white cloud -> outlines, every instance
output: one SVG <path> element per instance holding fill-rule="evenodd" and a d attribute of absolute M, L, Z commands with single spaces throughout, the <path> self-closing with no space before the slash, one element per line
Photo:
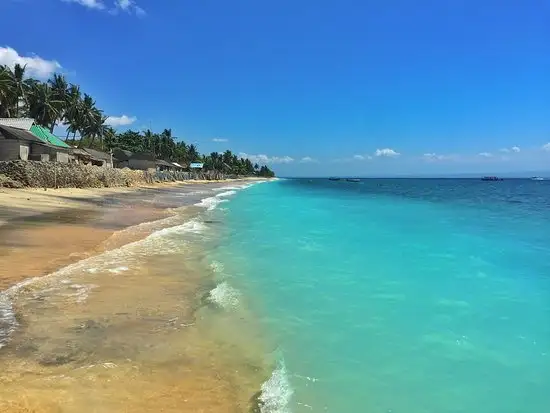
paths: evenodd
<path fill-rule="evenodd" d="M 91 9 L 101 10 L 105 9 L 105 5 L 102 1 L 98 0 L 63 0 L 64 2 L 71 3 L 75 3 Z"/>
<path fill-rule="evenodd" d="M 134 0 L 115 0 L 115 9 L 111 12 L 115 13 L 119 10 L 130 14 L 134 14 L 140 17 L 144 17 L 146 14 L 145 10 L 138 6 Z"/>
<path fill-rule="evenodd" d="M 362 161 L 366 159 L 368 159 L 363 155 L 357 154 L 353 156 L 353 159 L 356 160 Z"/>
<path fill-rule="evenodd" d="M 241 152 L 238 156 L 242 158 L 248 158 L 251 162 L 261 164 L 286 164 L 294 162 L 293 158 L 289 156 L 284 156 L 280 157 L 276 156 L 271 157 L 264 154 L 255 154 L 257 155 L 243 153 Z"/>
<path fill-rule="evenodd" d="M 482 152 L 478 154 L 478 156 L 486 158 L 490 158 L 494 156 L 490 153 L 486 152 Z"/>
<path fill-rule="evenodd" d="M 113 7 L 108 9 L 104 1 L 100 0 L 61 0 L 64 2 L 69 3 L 73 3 L 78 4 L 90 9 L 99 10 L 103 10 L 107 11 L 111 14 L 116 15 L 121 11 L 130 14 L 134 14 L 139 17 L 143 17 L 147 14 L 144 9 L 138 6 L 135 0 L 114 0 Z"/>
<path fill-rule="evenodd" d="M 542 148 L 545 152 L 546 151 L 550 152 L 550 142 L 548 144 L 547 142 L 544 146 L 543 144 Z"/>
<path fill-rule="evenodd" d="M 498 151 L 505 153 L 511 153 L 509 152 L 519 153 L 521 151 L 520 147 L 516 146 L 514 146 L 510 148 L 502 148 Z"/>
<path fill-rule="evenodd" d="M 442 160 L 446 159 L 445 155 L 439 155 L 435 153 L 426 153 L 422 155 L 425 160 L 431 160 L 429 161 L 438 160 Z"/>
<path fill-rule="evenodd" d="M 314 163 L 318 162 L 317 160 L 311 157 L 307 156 L 302 158 L 301 158 L 300 162 L 303 163 Z"/>
<path fill-rule="evenodd" d="M 377 149 L 375 152 L 375 156 L 380 157 L 396 157 L 400 155 L 400 153 L 399 153 L 394 150 L 390 148 L 385 148 L 383 149 Z"/>
<path fill-rule="evenodd" d="M 213 138 L 212 141 L 215 142 L 220 143 L 224 142 L 228 142 L 228 139 L 224 138 Z"/>
<path fill-rule="evenodd" d="M 444 154 L 430 153 L 426 153 L 422 155 L 422 157 L 425 161 L 457 161 L 461 159 L 460 155 L 454 154 Z"/>
<path fill-rule="evenodd" d="M 130 117 L 126 115 L 121 115 L 123 116 L 110 116 L 106 119 L 105 124 L 115 127 L 126 126 L 131 124 L 135 122 L 137 119 L 136 117 Z"/>
<path fill-rule="evenodd" d="M 0 47 L 0 65 L 6 65 L 12 69 L 16 63 L 26 67 L 26 74 L 29 76 L 41 79 L 45 79 L 61 69 L 63 68 L 56 60 L 46 60 L 37 56 L 26 57 L 22 56 L 15 50 L 9 47 Z"/>

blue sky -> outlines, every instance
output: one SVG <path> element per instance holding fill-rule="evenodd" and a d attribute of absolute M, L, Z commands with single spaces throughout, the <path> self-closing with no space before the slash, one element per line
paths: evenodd
<path fill-rule="evenodd" d="M 58 69 L 96 98 L 97 103 L 120 129 L 171 128 L 175 135 L 207 152 L 228 148 L 257 160 L 270 162 L 280 175 L 357 175 L 442 174 L 464 172 L 507 172 L 550 169 L 550 4 L 544 0 L 503 1 L 345 0 L 212 1 L 108 0 L 2 0 L 3 25 L 0 63 L 25 62 L 37 77 Z"/>

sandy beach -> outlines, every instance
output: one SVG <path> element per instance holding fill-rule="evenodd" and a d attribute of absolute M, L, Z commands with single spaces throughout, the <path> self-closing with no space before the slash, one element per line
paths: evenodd
<path fill-rule="evenodd" d="M 207 210 L 196 205 L 202 199 L 216 195 L 215 189 L 241 183 L 225 181 L 208 183 L 168 184 L 135 188 L 32 190 L 0 190 L 0 363 L 3 367 L 0 376 L 0 412 L 182 412 L 246 412 L 253 408 L 252 399 L 270 368 L 262 364 L 262 342 L 249 317 L 238 314 L 221 314 L 204 300 L 215 284 L 201 243 L 204 226 L 199 217 Z M 226 328 L 240 324 L 237 338 Z"/>

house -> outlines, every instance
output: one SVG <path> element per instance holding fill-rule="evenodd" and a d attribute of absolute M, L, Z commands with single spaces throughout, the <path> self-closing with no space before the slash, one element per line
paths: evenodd
<path fill-rule="evenodd" d="M 171 171 L 176 169 L 176 167 L 171 163 L 164 160 L 158 159 L 155 161 L 156 165 L 156 169 L 159 171 Z"/>
<path fill-rule="evenodd" d="M 46 146 L 41 140 L 26 130 L 0 125 L 0 161 L 19 160 L 27 160 L 31 159 L 31 147 L 35 146 L 35 151 L 37 150 L 36 146 Z M 49 156 L 45 159 L 49 161 Z"/>
<path fill-rule="evenodd" d="M 30 118 L 0 118 L 0 131 L 2 142 L 0 149 L 0 160 L 7 160 L 22 159 L 26 160 L 53 161 L 67 163 L 71 157 L 69 153 L 70 147 L 60 139 L 51 133 L 48 129 L 34 124 L 34 120 Z"/>
<path fill-rule="evenodd" d="M 134 154 L 131 151 L 119 149 L 120 148 L 117 148 L 113 150 L 113 156 L 114 166 L 117 168 L 129 168 L 129 161 L 130 157 Z"/>
<path fill-rule="evenodd" d="M 100 151 L 93 149 L 88 148 L 84 148 L 84 151 L 89 154 L 91 158 L 90 160 L 92 165 L 100 166 L 105 167 L 113 167 L 113 158 L 111 154 Z"/>
<path fill-rule="evenodd" d="M 138 152 L 134 153 L 130 151 L 119 149 L 118 148 L 113 150 L 113 156 L 116 160 L 115 165 L 116 167 L 121 168 L 127 167 L 132 169 L 141 170 L 156 170 L 157 168 L 155 157 L 152 153 L 148 152 Z"/>
<path fill-rule="evenodd" d="M 49 154 L 49 160 L 58 161 L 56 162 L 68 163 L 71 157 L 70 152 L 71 147 L 49 131 L 48 129 L 38 125 L 32 125 L 30 132 L 36 136 L 48 145 L 49 151 L 39 151 L 40 154 L 46 153 Z M 38 155 L 38 153 L 33 153 L 33 155 Z"/>

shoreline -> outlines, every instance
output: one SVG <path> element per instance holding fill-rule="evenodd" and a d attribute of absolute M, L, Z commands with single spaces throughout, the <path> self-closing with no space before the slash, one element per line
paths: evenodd
<path fill-rule="evenodd" d="M 163 183 L 131 187 L 96 188 L 90 189 L 66 188 L 45 190 L 36 188 L 14 189 L 0 188 L 0 255 L 5 265 L 0 268 L 0 291 L 24 279 L 48 274 L 62 267 L 137 239 L 131 237 L 126 239 L 122 238 L 113 243 L 106 242 L 116 233 L 137 225 L 166 218 L 172 215 L 171 209 L 183 206 L 175 203 L 169 204 L 156 202 L 155 198 L 160 198 L 171 190 L 185 190 L 189 192 L 207 192 L 213 188 L 227 186 L 237 182 L 243 183 L 261 181 L 260 179 L 246 179 L 218 181 L 192 181 L 188 183 Z M 141 233 L 142 238 L 149 234 Z"/>
<path fill-rule="evenodd" d="M 13 215 L 0 226 L 0 233 L 12 233 L 19 230 L 25 233 L 27 238 L 42 234 L 42 239 L 47 240 L 53 236 L 65 240 L 60 249 L 65 252 L 71 247 L 78 250 L 74 240 L 86 233 L 93 234 L 88 236 L 87 243 L 80 239 L 81 245 L 86 247 L 85 251 L 65 257 L 69 261 L 55 260 L 48 263 L 49 267 L 43 263 L 32 268 L 40 274 L 33 275 L 28 271 L 23 274 L 21 262 L 18 266 L 20 271 L 12 271 L 17 268 L 13 252 L 7 255 L 11 257 L 10 272 L 20 275 L 12 275 L 7 282 L 5 278 L 0 277 L 0 292 L 5 293 L 11 291 L 7 296 L 15 300 L 13 315 L 20 326 L 25 328 L 25 332 L 17 332 L 13 334 L 14 343 L 8 342 L 7 346 L 0 351 L 0 356 L 10 361 L 4 377 L 0 376 L 0 384 L 7 385 L 14 386 L 12 393 L 17 393 L 18 385 L 14 384 L 19 380 L 26 381 L 18 372 L 20 370 L 21 348 L 26 348 L 33 343 L 31 354 L 40 354 L 40 358 L 33 362 L 34 367 L 40 375 L 45 374 L 45 370 L 43 357 L 47 357 L 47 366 L 51 363 L 59 373 L 63 371 L 66 376 L 71 376 L 75 373 L 64 371 L 69 365 L 95 359 L 94 355 L 99 349 L 89 349 L 89 343 L 78 336 L 75 344 L 75 336 L 69 341 L 78 347 L 79 358 L 74 360 L 66 354 L 66 350 L 54 350 L 52 357 L 50 343 L 44 347 L 36 344 L 40 329 L 38 326 L 44 321 L 50 324 L 46 334 L 56 336 L 56 330 L 61 337 L 67 334 L 67 320 L 57 320 L 51 321 L 51 317 L 63 312 L 66 318 L 78 320 L 80 312 L 95 314 L 94 318 L 90 318 L 92 325 L 105 323 L 106 317 L 111 320 L 106 323 L 112 327 L 125 325 L 128 321 L 121 320 L 114 309 L 121 305 L 116 300 L 124 301 L 124 296 L 128 295 L 128 303 L 135 299 L 134 294 L 147 294 L 148 299 L 161 291 L 151 292 L 151 287 L 159 288 L 157 282 L 162 283 L 163 279 L 171 285 L 175 282 L 170 280 L 170 272 L 166 274 L 159 272 L 160 280 L 151 285 L 147 291 L 142 291 L 140 284 L 149 284 L 153 279 L 148 280 L 151 275 L 150 271 L 133 275 L 122 264 L 107 271 L 124 273 L 124 277 L 113 282 L 111 274 L 108 278 L 95 273 L 98 262 L 111 260 L 112 267 L 118 259 L 116 256 L 129 249 L 148 243 L 154 233 L 163 233 L 163 228 L 168 231 L 187 225 L 195 221 L 196 217 L 202 216 L 210 210 L 209 205 L 195 206 L 204 199 L 216 197 L 216 192 L 212 189 L 228 187 L 233 184 L 246 183 L 251 180 L 241 181 L 223 181 L 214 185 L 201 183 L 194 184 L 153 186 L 153 188 L 133 188 L 99 190 L 92 190 L 93 196 L 88 189 L 75 191 L 59 190 L 58 198 L 53 201 L 47 196 L 41 203 L 32 197 L 41 198 L 41 192 L 56 192 L 56 190 L 47 191 L 33 190 L 10 190 L 18 200 L 30 194 L 31 200 L 36 202 L 33 210 L 24 209 L 19 216 Z M 186 333 L 174 333 L 174 341 L 179 342 L 182 338 L 175 334 L 182 334 L 186 343 L 195 343 L 196 349 L 188 348 L 189 354 L 194 355 L 192 364 L 196 367 L 185 367 L 199 375 L 195 379 L 200 385 L 189 382 L 176 384 L 179 380 L 163 368 L 156 374 L 141 372 L 136 376 L 131 374 L 133 368 L 124 361 L 121 356 L 108 345 L 99 350 L 110 354 L 112 359 L 105 362 L 108 367 L 112 363 L 117 365 L 117 370 L 124 370 L 125 374 L 129 374 L 135 382 L 129 388 L 133 390 L 135 386 L 150 386 L 155 389 L 149 396 L 155 400 L 167 391 L 166 385 L 170 388 L 169 392 L 173 392 L 177 389 L 182 389 L 196 395 L 201 395 L 210 387 L 215 396 L 203 397 L 198 397 L 194 409 L 207 407 L 209 411 L 227 411 L 228 403 L 237 411 L 247 411 L 253 408 L 250 404 L 253 396 L 259 389 L 267 373 L 260 360 L 253 361 L 252 353 L 248 354 L 240 346 L 220 338 L 216 332 L 212 331 L 214 326 L 218 325 L 219 310 L 209 309 L 209 304 L 200 299 L 200 295 L 205 296 L 205 287 L 217 284 L 213 273 L 204 268 L 204 253 L 199 244 L 189 247 L 190 263 L 180 263 L 188 277 L 183 281 L 178 279 L 178 284 L 183 283 L 179 288 L 185 301 L 180 305 L 170 297 L 170 301 L 163 295 L 158 296 L 158 307 L 169 306 L 164 310 L 156 310 L 168 315 L 167 310 L 175 305 L 178 309 L 182 304 L 191 307 L 184 311 L 180 317 L 186 320 L 182 325 Z M 77 304 L 81 296 L 86 305 L 76 304 L 56 303 L 60 307 L 48 317 L 43 314 L 31 309 L 38 305 L 32 300 L 18 298 L 20 289 L 25 296 L 40 294 L 40 288 L 49 291 L 53 282 L 43 275 L 54 275 L 62 283 L 72 281 L 68 286 L 73 289 L 69 295 L 76 296 Z M 48 395 L 43 393 L 45 389 L 41 387 L 34 392 L 28 390 L 23 398 L 17 396 L 0 404 L 0 412 L 4 407 L 10 411 L 34 411 L 47 412 L 54 411 L 55 402 Z M 94 277 L 104 282 L 96 284 L 103 287 L 97 290 L 97 286 L 83 284 L 80 276 L 73 277 L 72 273 L 81 273 L 86 265 L 86 271 L 94 271 Z M 167 411 L 171 411 L 189 406 L 188 400 L 182 400 L 183 396 L 172 394 L 173 401 L 162 399 Z M 158 411 L 152 406 L 148 406 L 148 401 L 132 400 L 132 406 L 139 411 Z M 42 244 L 34 247 L 34 260 L 27 258 L 26 263 L 36 261 L 40 250 L 46 255 L 51 253 L 52 248 Z M 95 297 L 105 296 L 103 305 L 96 308 L 94 303 L 86 301 L 92 290 Z M 130 317 L 136 318 L 131 325 L 147 322 L 151 315 L 146 316 L 137 314 Z M 131 225 L 127 225 L 129 210 L 138 215 L 140 222 L 135 222 Z M 22 244 L 12 248 L 21 248 L 23 256 L 27 250 L 33 252 L 32 247 L 22 242 L 23 237 L 17 240 Z M 172 197 L 169 201 L 162 196 L 167 194 L 174 196 L 185 196 L 190 198 L 183 202 L 179 198 L 176 203 Z M 150 357 L 157 357 L 164 358 L 173 352 L 173 348 L 166 353 L 152 351 Z M 161 258 L 146 258 L 158 263 L 150 267 L 156 269 L 158 265 L 166 265 Z M 234 373 L 245 364 L 250 371 L 243 375 Z M 133 354 L 132 345 L 124 341 L 118 344 L 129 348 L 127 355 Z M 117 338 L 119 327 L 116 327 L 117 333 L 113 337 L 109 336 L 102 338 L 108 342 Z M 83 210 L 82 206 L 90 204 L 90 200 L 86 197 L 92 197 L 91 207 Z M 156 347 L 161 345 L 153 338 L 148 338 Z M 30 399 L 34 400 L 26 408 L 23 401 Z M 123 290 L 116 294 L 109 289 L 119 289 L 124 286 Z M 29 357 L 28 350 L 24 350 L 24 359 Z M 153 384 L 148 380 L 155 380 L 163 384 Z M 113 308 L 113 313 L 105 312 L 107 308 Z M 181 357 L 178 352 L 170 357 Z M 35 290 L 34 283 L 42 285 Z M 140 359 L 139 350 L 134 356 Z M 107 290 L 103 290 L 106 285 L 112 285 Z M 153 197 L 153 199 L 147 199 L 144 206 L 144 198 Z M 130 392 L 125 387 L 119 390 Z M 106 411 L 120 411 L 115 409 L 110 410 L 106 407 Z M 185 204 L 185 206 L 178 205 L 178 201 Z M 2 237 L 9 239 L 13 241 L 13 237 Z M 76 278 L 81 281 L 73 281 L 72 278 Z M 190 234 L 195 230 L 190 227 Z M 91 249 L 86 248 L 95 243 Z M 196 233 L 201 232 L 199 226 Z M 223 316 L 232 318 L 230 314 Z M 186 194 L 182 189 L 189 190 Z M 247 399 L 246 406 L 242 403 Z M 70 361 L 64 361 L 67 356 Z M 159 361 L 155 359 L 154 366 Z M 46 269 L 55 266 L 52 270 Z M 67 411 L 76 411 L 69 408 Z M 198 322 L 197 328 L 193 326 Z M 64 205 L 60 210 L 59 205 Z M 55 248 L 61 247 L 55 244 Z M 2 321 L 0 316 L 0 328 Z M 258 357 L 262 351 L 258 351 Z M 2 199 L 0 194 L 0 205 Z M 249 389 L 243 393 L 245 388 Z M 52 404 L 51 408 L 48 403 Z"/>

